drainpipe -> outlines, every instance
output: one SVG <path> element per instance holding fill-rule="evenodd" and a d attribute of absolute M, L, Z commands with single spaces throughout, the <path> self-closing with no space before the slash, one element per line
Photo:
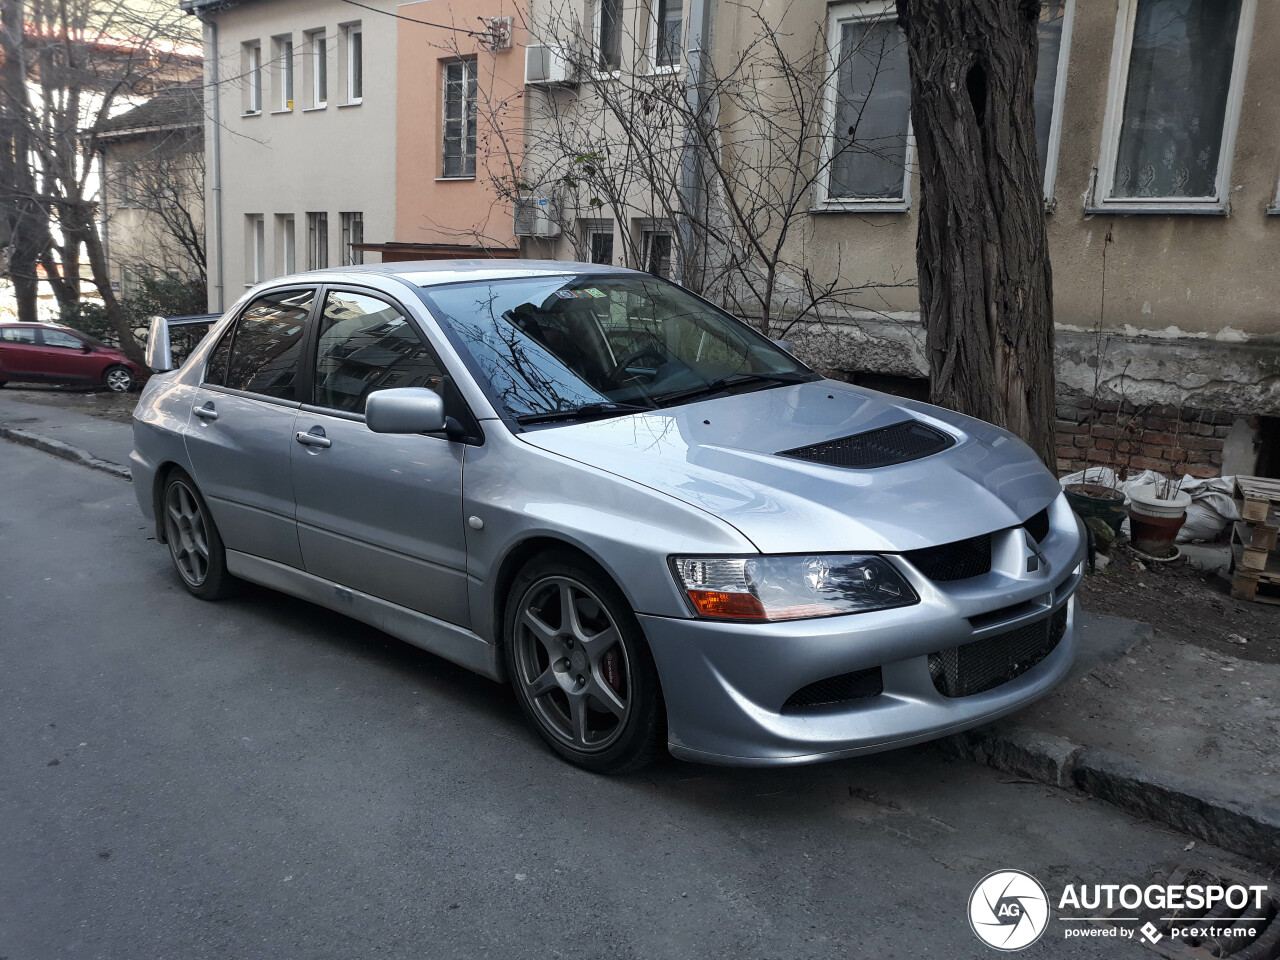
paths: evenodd
<path fill-rule="evenodd" d="M 705 189 L 702 151 L 693 128 L 687 124 L 684 130 L 679 185 L 681 214 L 677 226 L 681 242 L 681 249 L 687 253 L 693 251 L 697 235 L 693 217 L 702 211 Z M 686 63 L 686 100 L 690 117 L 698 117 L 704 107 L 706 60 L 710 55 L 711 32 L 710 19 L 712 0 L 691 0 L 689 7 L 689 27 Z M 703 269 L 696 269 L 686 276 L 684 262 L 680 261 L 675 266 L 675 281 L 701 289 Z"/>
<path fill-rule="evenodd" d="M 210 84 L 213 94 L 213 99 L 211 115 L 213 130 L 211 150 L 212 156 L 213 230 L 216 265 L 214 280 L 213 312 L 222 313 L 225 309 L 224 295 L 223 214 L 221 156 L 220 145 L 221 137 L 219 56 L 218 27 L 217 22 L 199 9 L 192 11 L 206 28 L 206 44 L 210 65 Z"/>

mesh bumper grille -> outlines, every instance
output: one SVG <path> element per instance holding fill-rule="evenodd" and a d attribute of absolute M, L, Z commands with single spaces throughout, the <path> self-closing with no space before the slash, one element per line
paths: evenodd
<path fill-rule="evenodd" d="M 910 420 L 862 433 L 807 446 L 781 451 L 778 455 L 844 468 L 871 469 L 920 459 L 942 451 L 954 445 L 955 438 L 919 421 Z"/>
<path fill-rule="evenodd" d="M 930 674 L 936 689 L 944 696 L 953 698 L 969 696 L 987 691 L 1017 678 L 1038 664 L 1054 650 L 1065 634 L 1068 608 L 1064 606 L 1049 618 L 998 635 L 944 650 L 929 655 Z"/>
<path fill-rule="evenodd" d="M 992 551 L 990 534 L 984 534 L 977 537 L 905 553 L 905 557 L 925 576 L 934 581 L 953 581 L 966 579 L 988 573 L 991 568 Z"/>
<path fill-rule="evenodd" d="M 808 709 L 839 704 L 854 700 L 863 699 L 880 695 L 883 691 L 883 678 L 880 666 L 818 680 L 800 689 L 788 698 L 783 707 L 783 713 L 803 712 Z"/>

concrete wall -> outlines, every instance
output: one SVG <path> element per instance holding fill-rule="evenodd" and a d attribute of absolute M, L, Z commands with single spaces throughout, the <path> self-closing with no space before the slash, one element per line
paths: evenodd
<path fill-rule="evenodd" d="M 248 285 L 246 214 L 262 214 L 265 221 L 267 278 L 284 273 L 278 215 L 294 215 L 298 270 L 306 269 L 307 212 L 325 212 L 328 216 L 328 264 L 340 265 L 340 213 L 356 211 L 363 214 L 365 240 L 375 242 L 394 238 L 395 219 L 397 19 L 334 0 L 276 0 L 230 6 L 211 15 L 217 20 L 217 92 L 222 123 L 220 132 L 210 116 L 206 129 L 209 224 L 217 224 L 213 139 L 220 136 L 221 167 L 221 244 L 210 229 L 210 308 L 219 311 L 234 302 Z M 363 31 L 363 97 L 357 105 L 347 103 L 345 25 L 359 22 Z M 328 41 L 328 99 L 326 107 L 314 106 L 307 33 L 322 30 Z M 247 92 L 243 43 L 260 41 L 263 53 L 263 109 L 260 115 L 245 115 Z M 279 92 L 280 72 L 272 37 L 291 34 L 294 45 L 294 108 L 282 109 Z M 213 60 L 212 31 L 206 27 L 206 74 Z M 394 13 L 398 6 L 389 0 L 369 0 L 369 5 Z"/>

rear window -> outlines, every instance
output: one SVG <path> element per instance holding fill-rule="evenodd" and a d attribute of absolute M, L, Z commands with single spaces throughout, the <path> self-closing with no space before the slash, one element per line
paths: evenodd
<path fill-rule="evenodd" d="M 36 341 L 36 330 L 33 328 L 15 327 L 4 327 L 0 329 L 0 342 L 24 344 L 34 344 Z"/>
<path fill-rule="evenodd" d="M 290 290 L 271 293 L 252 302 L 238 318 L 231 344 L 225 383 L 227 387 L 285 400 L 295 400 L 298 363 L 306 324 L 314 299 L 314 290 Z"/>

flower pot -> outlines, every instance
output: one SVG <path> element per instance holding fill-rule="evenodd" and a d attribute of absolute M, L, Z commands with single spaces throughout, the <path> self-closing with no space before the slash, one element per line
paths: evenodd
<path fill-rule="evenodd" d="M 1190 494 L 1181 491 L 1168 498 L 1160 498 L 1157 494 L 1157 486 L 1153 484 L 1143 484 L 1128 491 L 1130 502 L 1130 513 L 1148 517 L 1170 519 L 1184 517 L 1191 500 Z"/>
<path fill-rule="evenodd" d="M 1066 498 L 1078 515 L 1086 521 L 1092 517 L 1097 517 L 1105 523 L 1118 535 L 1126 515 L 1124 495 L 1111 487 L 1097 484 L 1072 484 L 1064 489 Z"/>
<path fill-rule="evenodd" d="M 1178 551 L 1175 543 L 1177 535 L 1186 520 L 1185 511 L 1181 516 L 1171 517 L 1159 517 L 1147 515 L 1137 512 L 1132 505 L 1129 511 L 1131 542 L 1135 549 L 1156 559 L 1171 557 Z"/>

